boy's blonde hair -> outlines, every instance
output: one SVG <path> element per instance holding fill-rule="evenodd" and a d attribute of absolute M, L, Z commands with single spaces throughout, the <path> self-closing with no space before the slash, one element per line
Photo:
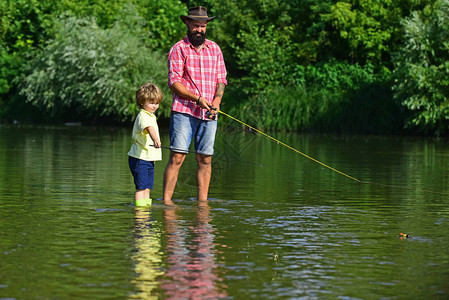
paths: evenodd
<path fill-rule="evenodd" d="M 161 103 L 163 99 L 163 93 L 161 89 L 156 85 L 152 83 L 145 83 L 137 90 L 136 95 L 136 103 L 139 108 L 143 108 L 143 105 L 147 102 L 152 102 Z"/>

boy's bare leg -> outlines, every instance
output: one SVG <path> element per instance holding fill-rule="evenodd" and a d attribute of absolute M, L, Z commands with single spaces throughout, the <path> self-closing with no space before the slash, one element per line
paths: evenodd
<path fill-rule="evenodd" d="M 208 196 L 208 192 L 210 183 L 212 168 L 211 166 L 212 156 L 208 156 L 200 154 L 197 154 L 196 157 L 198 166 L 197 169 L 198 194 L 198 202 L 207 202 Z"/>
<path fill-rule="evenodd" d="M 186 154 L 171 151 L 169 160 L 166 167 L 164 174 L 163 187 L 163 203 L 166 205 L 174 205 L 172 198 L 177 181 L 179 171 L 184 161 Z"/>

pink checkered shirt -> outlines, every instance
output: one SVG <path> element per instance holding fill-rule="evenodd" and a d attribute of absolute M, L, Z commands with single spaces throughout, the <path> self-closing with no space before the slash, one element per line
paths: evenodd
<path fill-rule="evenodd" d="M 174 45 L 169 52 L 168 57 L 168 83 L 169 87 L 176 82 L 180 82 L 191 92 L 206 99 L 211 104 L 215 95 L 217 83 L 222 83 L 227 84 L 226 77 L 227 73 L 222 53 L 220 48 L 216 43 L 206 39 L 203 47 L 199 52 L 192 46 L 187 36 L 185 38 Z M 205 114 L 207 110 L 201 108 L 194 102 L 179 96 L 173 92 L 172 111 L 189 114 L 197 118 L 206 120 Z"/>

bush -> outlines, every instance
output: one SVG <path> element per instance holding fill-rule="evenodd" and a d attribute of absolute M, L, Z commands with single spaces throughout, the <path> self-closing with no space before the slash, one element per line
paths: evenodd
<path fill-rule="evenodd" d="M 380 72 L 375 72 L 370 65 L 363 67 L 346 63 L 333 62 L 304 68 L 299 66 L 291 73 L 293 85 L 285 86 L 278 86 L 271 90 L 267 90 L 256 96 L 251 97 L 249 101 L 233 108 L 232 113 L 251 125 L 260 128 L 276 130 L 289 130 L 364 133 L 388 133 L 400 131 L 401 125 L 400 110 L 393 100 L 389 86 L 391 76 L 388 71 Z"/>
<path fill-rule="evenodd" d="M 438 134 L 447 133 L 449 128 L 449 42 L 449 0 L 440 0 L 435 2 L 434 6 L 429 6 L 427 10 L 413 13 L 411 17 L 406 19 L 403 24 L 405 33 L 404 37 L 405 41 L 401 51 L 396 56 L 395 61 L 396 65 L 394 90 L 395 96 L 408 110 L 410 114 L 406 126 L 418 128 L 425 132 Z"/>
<path fill-rule="evenodd" d="M 134 100 L 135 91 L 144 82 L 151 81 L 157 84 L 165 91 L 165 95 L 169 94 L 166 85 L 166 60 L 164 56 L 151 50 L 145 43 L 141 36 L 134 35 L 132 30 L 127 27 L 117 23 L 109 29 L 101 29 L 93 18 L 79 19 L 72 17 L 61 19 L 54 39 L 49 41 L 41 53 L 30 62 L 27 69 L 29 73 L 24 79 L 20 87 L 20 93 L 31 103 L 48 112 L 50 116 L 67 115 L 68 111 L 70 116 L 94 121 L 100 118 L 105 118 L 109 117 L 119 121 L 132 120 L 137 110 Z M 170 101 L 163 101 L 161 111 L 163 115 L 168 115 L 170 108 Z"/>

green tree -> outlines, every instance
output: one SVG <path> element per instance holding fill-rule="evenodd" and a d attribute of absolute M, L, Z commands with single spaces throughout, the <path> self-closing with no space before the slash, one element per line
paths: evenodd
<path fill-rule="evenodd" d="M 2 76 L 0 78 L 0 94 L 7 94 L 14 85 L 14 80 L 20 73 L 21 66 L 24 61 L 24 56 L 35 48 L 45 38 L 43 34 L 45 30 L 42 24 L 42 17 L 40 14 L 42 10 L 42 4 L 36 0 L 18 0 L 16 1 L 0 1 L 0 71 Z"/>
<path fill-rule="evenodd" d="M 243 56 L 241 52 L 254 46 L 254 41 L 259 40 L 263 43 L 270 43 L 268 32 L 272 34 L 276 34 L 276 39 L 283 42 L 285 46 L 285 40 L 290 40 L 290 33 L 292 21 L 288 13 L 291 7 L 288 0 L 274 0 L 270 1 L 260 0 L 208 0 L 205 4 L 213 15 L 217 16 L 208 30 L 208 35 L 212 36 L 214 40 L 219 43 L 223 51 L 226 61 L 227 67 L 234 76 L 245 76 L 252 67 L 238 60 Z M 271 45 L 266 48 L 268 52 L 272 51 Z"/>
<path fill-rule="evenodd" d="M 250 32 L 242 32 L 237 35 L 237 40 L 242 41 L 241 46 L 235 45 L 235 53 L 239 67 L 247 74 L 241 81 L 242 90 L 249 95 L 254 95 L 280 85 L 287 85 L 289 78 L 289 63 L 292 59 L 291 51 L 292 45 L 283 30 L 275 29 L 273 25 L 266 28 L 260 28 L 254 25 Z M 285 31 L 290 29 L 284 28 Z"/>
<path fill-rule="evenodd" d="M 428 0 L 212 0 L 193 1 L 171 0 L 152 1 L 142 0 L 47 0 L 0 0 L 0 117 L 10 116 L 12 107 L 22 108 L 25 100 L 54 113 L 54 117 L 67 115 L 75 111 L 85 116 L 103 115 L 120 120 L 129 120 L 134 108 L 130 98 L 122 103 L 137 81 L 133 71 L 137 69 L 117 47 L 123 43 L 139 46 L 142 53 L 135 53 L 132 49 L 120 46 L 134 56 L 150 65 L 144 72 L 153 72 L 152 66 L 158 66 L 157 77 L 164 73 L 167 50 L 185 34 L 185 28 L 178 16 L 187 12 L 187 6 L 204 5 L 216 18 L 208 28 L 208 37 L 219 43 L 223 51 L 229 74 L 229 85 L 223 105 L 237 108 L 246 107 L 249 115 L 255 108 L 263 117 L 263 126 L 269 128 L 333 128 L 336 123 L 345 120 L 344 111 L 356 111 L 362 106 L 366 111 L 377 106 L 378 101 L 373 91 L 379 90 L 384 97 L 390 97 L 390 71 L 397 66 L 395 91 L 396 97 L 405 103 L 412 98 L 405 93 L 412 90 L 404 82 L 420 82 L 421 102 L 436 103 L 424 120 L 442 119 L 444 115 L 445 66 L 443 60 L 447 58 L 443 42 L 447 28 L 444 22 L 438 25 L 432 19 L 436 4 L 442 1 Z M 410 36 L 422 35 L 429 39 L 422 42 L 423 49 L 408 53 L 410 45 L 402 43 L 401 19 L 406 19 L 405 24 L 418 24 L 415 16 L 410 16 L 411 11 L 421 11 L 419 18 L 421 32 L 409 30 Z M 389 98 L 382 101 L 385 114 L 398 114 L 397 106 Z M 78 25 L 73 33 L 65 27 L 70 16 L 85 21 L 85 26 Z M 410 123 L 418 128 L 425 127 L 426 122 L 417 119 L 416 100 Z M 283 114 L 274 114 L 277 103 L 289 111 L 305 112 L 287 117 Z M 83 26 L 90 29 L 104 45 L 87 38 L 88 31 L 80 30 Z M 78 58 L 63 55 L 62 45 L 70 46 Z M 99 97 L 113 90 L 115 96 L 109 99 Z M 116 47 L 106 39 L 106 35 L 114 36 Z M 417 60 L 426 60 L 429 67 L 422 67 Z M 421 79 L 412 81 L 407 77 L 420 75 Z M 391 53 L 399 53 L 393 65 Z M 67 86 L 66 79 L 71 79 L 74 86 Z M 161 84 L 166 89 L 166 73 Z M 163 106 L 164 115 L 168 115 L 169 108 Z M 445 128 L 444 121 L 439 122 L 437 127 Z M 306 117 L 297 122 L 298 114 Z M 377 122 L 376 118 L 366 118 L 362 119 Z M 17 85 L 22 82 L 21 95 Z M 88 20 L 95 19 L 95 27 Z M 39 70 L 47 70 L 50 74 L 44 74 Z M 98 53 L 110 56 L 109 60 Z M 105 74 L 112 69 L 118 71 Z"/>
<path fill-rule="evenodd" d="M 142 1 L 146 4 L 141 6 L 141 15 L 146 21 L 148 31 L 148 37 L 153 45 L 160 51 L 167 54 L 171 46 L 186 35 L 187 30 L 180 18 L 180 15 L 185 15 L 187 11 L 187 7 L 178 0 L 160 0 L 158 1 Z"/>
<path fill-rule="evenodd" d="M 352 63 L 356 62 L 360 64 L 371 63 L 379 68 L 383 66 L 392 68 L 390 53 L 396 50 L 400 37 L 400 25 L 401 17 L 407 17 L 411 9 L 420 8 L 431 0 L 400 0 L 396 1 L 388 0 L 348 0 L 346 1 L 326 1 L 314 4 L 311 7 L 317 17 L 309 37 L 314 37 L 319 41 L 318 46 L 319 57 L 326 59 L 330 56 L 334 58 L 346 60 Z"/>
<path fill-rule="evenodd" d="M 54 37 L 61 32 L 59 19 L 64 19 L 68 17 L 85 18 L 95 18 L 98 29 L 109 30 L 120 25 L 125 36 L 130 33 L 143 44 L 150 55 L 161 57 L 157 52 L 166 53 L 169 46 L 179 39 L 184 33 L 184 27 L 180 24 L 179 15 L 186 12 L 184 4 L 176 0 L 147 1 L 143 0 L 83 0 L 79 1 L 69 0 L 62 1 L 56 0 L 41 1 L 35 0 L 0 0 L 0 119 L 20 118 L 13 111 L 24 114 L 23 96 L 19 95 L 17 86 L 25 71 L 30 72 L 31 68 L 39 66 L 32 58 L 38 56 L 43 49 L 49 47 L 46 41 L 62 41 L 61 37 Z M 29 66 L 30 61 L 34 62 L 33 66 Z M 64 113 L 59 109 L 57 113 Z"/>
<path fill-rule="evenodd" d="M 131 120 L 137 110 L 134 101 L 135 90 L 144 82 L 151 81 L 165 89 L 165 94 L 168 94 L 166 84 L 166 64 L 163 56 L 155 52 L 151 51 L 139 36 L 135 36 L 129 29 L 118 23 L 107 30 L 100 28 L 94 19 L 77 19 L 72 17 L 60 20 L 61 24 L 54 40 L 49 41 L 45 48 L 29 65 L 29 75 L 25 78 L 21 87 L 21 94 L 25 96 L 27 101 L 50 113 L 51 116 L 67 116 L 95 120 L 103 117 L 112 117 L 117 120 Z M 163 114 L 168 115 L 169 105 L 168 101 L 164 101 L 161 110 Z"/>
<path fill-rule="evenodd" d="M 396 64 L 394 91 L 397 99 L 409 110 L 410 116 L 407 126 L 420 128 L 424 131 L 439 134 L 447 132 L 449 128 L 449 6 L 449 0 L 439 0 L 422 11 L 412 13 L 411 17 L 404 20 L 404 43 L 395 60 Z"/>

